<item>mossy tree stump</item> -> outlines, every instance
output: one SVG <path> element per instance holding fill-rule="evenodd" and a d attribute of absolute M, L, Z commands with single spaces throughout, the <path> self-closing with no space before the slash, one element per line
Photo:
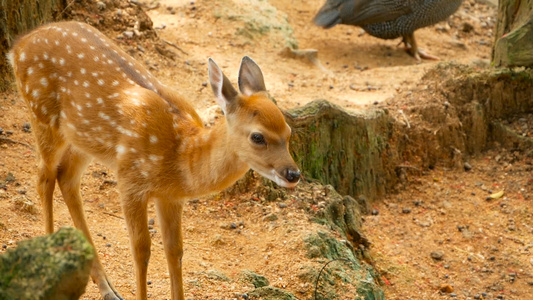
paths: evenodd
<path fill-rule="evenodd" d="M 8 89 L 12 81 L 10 68 L 6 58 L 7 52 L 18 35 L 22 34 L 38 26 L 60 18 L 62 12 L 66 6 L 66 0 L 0 0 L 0 91 L 4 91 Z"/>
<path fill-rule="evenodd" d="M 499 3 L 498 19 L 495 33 L 496 39 L 493 51 L 493 62 L 495 66 L 520 66 L 533 67 L 533 0 L 500 0 Z"/>

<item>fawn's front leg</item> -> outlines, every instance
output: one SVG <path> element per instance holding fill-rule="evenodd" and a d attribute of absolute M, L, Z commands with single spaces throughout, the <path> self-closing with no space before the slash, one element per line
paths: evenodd
<path fill-rule="evenodd" d="M 167 260 L 171 282 L 171 299 L 176 300 L 185 300 L 184 296 L 182 272 L 183 240 L 181 219 L 182 221 L 183 204 L 180 200 L 162 198 L 155 201 L 157 212 L 160 223 L 166 258 Z"/>
<path fill-rule="evenodd" d="M 151 240 L 148 228 L 147 219 L 147 201 L 146 197 L 141 197 L 136 195 L 128 194 L 128 191 L 124 188 L 120 188 L 123 210 L 129 233 L 131 249 L 134 261 L 136 276 L 136 300 L 145 300 L 147 297 L 147 271 L 151 250 Z"/>

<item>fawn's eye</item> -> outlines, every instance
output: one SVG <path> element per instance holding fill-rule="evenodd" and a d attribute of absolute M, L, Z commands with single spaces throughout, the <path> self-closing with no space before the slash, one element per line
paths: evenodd
<path fill-rule="evenodd" d="M 251 139 L 253 143 L 260 145 L 266 145 L 266 142 L 263 135 L 259 133 L 254 133 L 251 135 Z"/>

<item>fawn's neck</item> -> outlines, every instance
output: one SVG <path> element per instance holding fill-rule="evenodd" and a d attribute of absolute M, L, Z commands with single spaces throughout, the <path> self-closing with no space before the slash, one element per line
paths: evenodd
<path fill-rule="evenodd" d="M 181 145 L 182 151 L 179 168 L 186 179 L 184 186 L 189 197 L 195 197 L 220 191 L 232 185 L 248 171 L 250 167 L 240 159 L 236 152 L 236 146 L 229 135 L 225 119 L 218 123 L 211 129 L 202 129 L 195 135 L 191 136 Z"/>

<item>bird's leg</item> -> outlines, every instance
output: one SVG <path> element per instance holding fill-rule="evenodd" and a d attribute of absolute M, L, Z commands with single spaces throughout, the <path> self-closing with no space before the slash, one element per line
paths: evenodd
<path fill-rule="evenodd" d="M 441 59 L 439 57 L 428 54 L 418 48 L 416 41 L 414 37 L 414 33 L 412 33 L 407 35 L 403 36 L 402 42 L 404 43 L 406 47 L 405 49 L 408 54 L 412 56 L 417 60 L 419 61 L 422 59 L 437 60 Z"/>

